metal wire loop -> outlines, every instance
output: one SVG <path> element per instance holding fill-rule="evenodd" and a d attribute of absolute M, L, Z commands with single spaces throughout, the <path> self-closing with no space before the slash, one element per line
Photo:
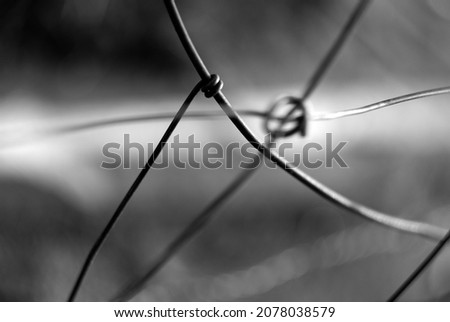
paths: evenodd
<path fill-rule="evenodd" d="M 206 81 L 205 85 L 201 89 L 204 94 L 206 98 L 210 98 L 214 96 L 218 93 L 220 92 L 223 87 L 223 82 L 217 74 L 211 74 L 210 79 Z"/>
<path fill-rule="evenodd" d="M 307 132 L 308 115 L 308 111 L 307 105 L 303 99 L 292 95 L 282 95 L 269 106 L 264 124 L 265 131 L 275 137 L 287 137 L 299 132 L 300 136 L 306 136 Z M 290 105 L 291 107 L 285 115 L 276 115 L 281 112 L 283 108 L 289 107 Z"/>

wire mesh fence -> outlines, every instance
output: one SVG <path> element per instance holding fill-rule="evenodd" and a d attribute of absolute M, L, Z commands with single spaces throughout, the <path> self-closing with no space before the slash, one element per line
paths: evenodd
<path fill-rule="evenodd" d="M 36 140 L 78 132 L 94 128 L 124 123 L 171 119 L 170 124 L 141 171 L 121 201 L 89 251 L 71 289 L 68 300 L 75 301 L 96 258 L 121 216 L 125 215 L 127 206 L 145 178 L 151 171 L 181 120 L 189 118 L 207 119 L 225 115 L 242 135 L 259 153 L 236 176 L 194 219 L 186 222 L 186 226 L 158 252 L 144 273 L 132 280 L 110 299 L 114 301 L 132 300 L 139 295 L 148 300 L 167 300 L 171 292 L 191 294 L 190 299 L 207 300 L 234 300 L 258 295 L 313 271 L 338 266 L 342 263 L 353 261 L 379 253 L 395 254 L 399 251 L 397 231 L 424 238 L 437 243 L 432 250 L 412 272 L 404 272 L 405 279 L 389 297 L 389 301 L 396 301 L 431 263 L 444 247 L 450 237 L 450 232 L 447 228 L 429 223 L 387 214 L 350 199 L 324 184 L 302 170 L 273 149 L 276 140 L 289 140 L 293 135 L 308 136 L 309 128 L 316 123 L 356 116 L 405 102 L 450 93 L 450 87 L 433 88 L 383 100 L 356 108 L 327 112 L 317 111 L 311 102 L 314 93 L 324 79 L 354 30 L 370 8 L 370 0 L 362 0 L 358 2 L 327 52 L 319 62 L 299 95 L 282 95 L 270 104 L 267 111 L 233 108 L 222 91 L 224 83 L 218 75 L 210 73 L 200 56 L 185 26 L 174 0 L 165 0 L 166 8 L 179 39 L 200 78 L 175 115 L 171 113 L 148 114 L 129 118 L 110 119 L 53 128 L 37 133 Z M 227 201 L 232 198 L 262 165 L 263 156 L 313 192 L 344 211 L 370 221 L 393 231 L 388 236 L 377 234 L 365 227 L 354 228 L 319 239 L 313 244 L 302 244 L 288 249 L 250 267 L 207 278 L 182 278 L 166 284 L 148 284 L 157 274 L 163 272 L 168 264 L 185 245 L 199 233 L 208 229 L 208 225 Z M 215 100 L 221 109 L 189 112 L 189 106 L 201 91 L 206 98 Z M 266 134 L 265 141 L 260 140 L 241 116 L 256 117 L 263 121 Z M 416 242 L 407 242 L 406 247 L 416 248 Z"/>

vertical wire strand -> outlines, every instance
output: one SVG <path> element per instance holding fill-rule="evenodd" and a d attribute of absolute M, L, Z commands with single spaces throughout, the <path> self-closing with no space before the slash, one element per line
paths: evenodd
<path fill-rule="evenodd" d="M 210 221 L 213 216 L 215 211 L 243 185 L 246 183 L 259 167 L 253 167 L 255 168 L 242 170 L 232 183 L 201 212 L 182 233 L 175 238 L 175 239 L 155 261 L 149 271 L 141 278 L 133 282 L 112 299 L 114 301 L 124 301 L 130 299 L 141 290 L 144 286 L 178 250 L 205 226 Z M 337 38 L 327 53 L 314 72 L 302 96 L 306 98 L 311 95 L 331 65 L 335 60 L 343 45 L 348 38 L 362 16 L 371 0 L 361 0 L 356 6 Z M 174 0 L 165 0 L 166 5 L 168 12 L 176 31 L 184 47 L 201 78 L 207 78 L 209 73 L 206 67 L 203 63 L 191 40 L 183 23 L 178 23 L 182 21 Z M 286 118 L 281 122 L 280 127 L 294 112 L 296 108 L 292 108 L 288 113 Z M 230 119 L 235 119 L 234 115 L 225 111 Z M 256 162 L 257 155 L 252 163 Z"/>
<path fill-rule="evenodd" d="M 123 211 L 144 178 L 151 168 L 166 144 L 185 112 L 201 89 L 204 84 L 204 81 L 200 81 L 192 90 L 187 97 L 160 140 L 154 151 L 141 171 L 123 198 L 119 205 L 103 230 L 93 245 L 88 254 L 70 293 L 68 300 L 70 302 L 74 301 L 77 295 L 85 277 L 95 258 Z"/>

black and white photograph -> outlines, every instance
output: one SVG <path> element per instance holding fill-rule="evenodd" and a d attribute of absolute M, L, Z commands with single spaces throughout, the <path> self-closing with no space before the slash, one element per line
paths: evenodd
<path fill-rule="evenodd" d="M 182 303 L 195 311 L 194 303 L 256 303 L 246 316 L 266 318 L 344 318 L 336 302 L 413 302 L 422 305 L 450 301 L 450 44 L 450 2 L 445 0 L 196 0 L 0 0 L 0 301 L 9 303 L 112 302 L 139 302 L 144 310 L 109 310 L 109 318 L 173 318 L 156 308 L 159 303 Z M 230 305 L 218 315 L 190 315 L 194 317 L 246 318 Z"/>

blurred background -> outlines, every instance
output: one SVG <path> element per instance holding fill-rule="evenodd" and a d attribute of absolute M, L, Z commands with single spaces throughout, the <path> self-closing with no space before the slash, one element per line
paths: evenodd
<path fill-rule="evenodd" d="M 88 250 L 138 173 L 137 162 L 130 169 L 102 170 L 102 146 L 109 142 L 123 142 L 124 133 L 144 145 L 158 141 L 169 121 L 130 123 L 93 129 L 78 133 L 42 137 L 42 132 L 55 127 L 163 111 L 175 112 L 198 78 L 176 36 L 162 1 L 87 0 L 2 0 L 0 8 L 0 301 L 65 301 Z M 379 228 L 333 206 L 278 169 L 262 169 L 222 207 L 211 224 L 179 252 L 135 300 L 154 301 L 380 301 L 385 300 L 434 246 L 430 241 Z M 220 75 L 225 84 L 224 92 L 236 108 L 251 108 L 263 111 L 273 99 L 284 92 L 298 95 L 340 30 L 357 1 L 295 0 L 270 1 L 252 0 L 178 0 L 178 5 L 191 36 L 210 71 Z M 323 142 L 326 132 L 333 133 L 333 139 L 349 142 L 342 154 L 349 167 L 305 171 L 356 201 L 390 214 L 449 227 L 450 156 L 448 95 L 406 103 L 362 116 L 327 122 L 312 123 L 307 138 L 288 137 L 300 151 L 306 142 Z M 310 101 L 318 112 L 356 107 L 411 92 L 449 85 L 450 57 L 450 2 L 443 0 L 376 0 L 371 6 Z M 106 300 L 131 281 L 145 273 L 158 253 L 239 173 L 238 169 L 179 169 L 172 165 L 169 169 L 152 171 L 129 205 L 86 278 L 78 300 Z M 406 301 L 447 300 L 450 289 L 450 251 L 446 250 L 402 299 Z M 185 142 L 192 133 L 199 142 L 246 142 L 225 117 L 213 120 L 183 120 L 176 132 Z M 208 110 L 220 108 L 200 95 L 191 109 Z M 249 124 L 260 137 L 264 136 L 261 120 L 249 119 Z"/>

